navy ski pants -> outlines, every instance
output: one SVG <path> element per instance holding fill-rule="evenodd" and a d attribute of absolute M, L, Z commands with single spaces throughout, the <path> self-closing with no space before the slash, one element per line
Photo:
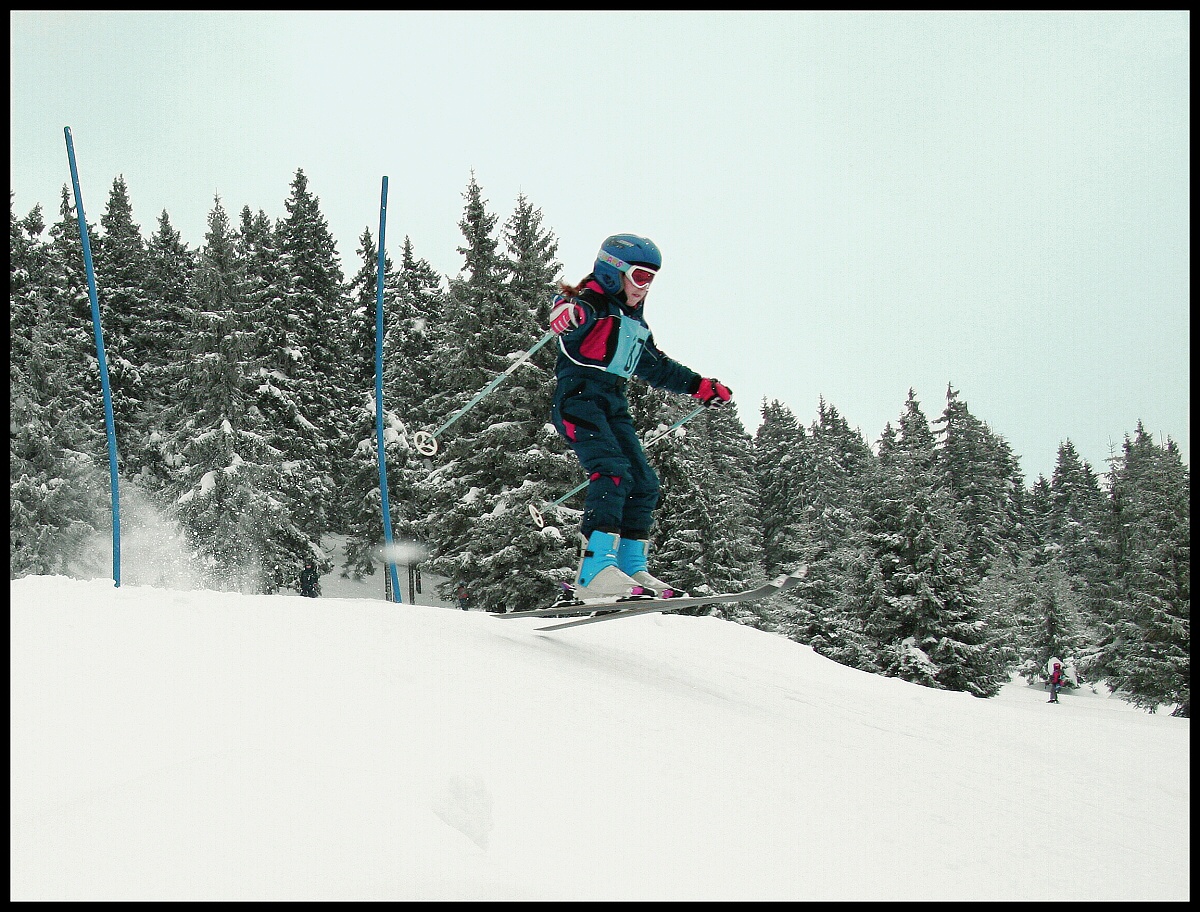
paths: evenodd
<path fill-rule="evenodd" d="M 646 538 L 659 497 L 660 483 L 657 475 L 647 461 L 633 424 L 625 394 L 626 380 L 603 375 L 596 378 L 567 377 L 559 379 L 552 410 L 552 420 L 559 432 L 573 449 L 589 478 L 580 531 L 586 539 L 595 530 L 617 533 L 625 537 Z"/>

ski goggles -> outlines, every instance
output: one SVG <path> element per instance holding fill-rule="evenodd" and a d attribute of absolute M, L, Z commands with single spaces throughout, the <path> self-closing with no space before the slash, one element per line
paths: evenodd
<path fill-rule="evenodd" d="M 631 266 L 626 273 L 631 282 L 638 288 L 647 288 L 656 276 L 656 270 L 647 267 L 639 266 Z"/>
<path fill-rule="evenodd" d="M 627 263 L 623 260 L 602 250 L 599 254 L 598 258 L 629 277 L 632 283 L 639 288 L 647 288 L 657 274 L 657 269 Z"/>

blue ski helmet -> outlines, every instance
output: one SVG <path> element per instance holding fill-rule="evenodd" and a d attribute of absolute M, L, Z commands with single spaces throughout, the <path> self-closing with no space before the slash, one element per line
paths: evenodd
<path fill-rule="evenodd" d="M 606 292 L 614 294 L 620 291 L 623 285 L 622 275 L 635 265 L 645 266 L 658 270 L 661 266 L 662 259 L 659 249 L 650 239 L 631 234 L 620 234 L 607 237 L 601 246 L 592 272 Z"/>

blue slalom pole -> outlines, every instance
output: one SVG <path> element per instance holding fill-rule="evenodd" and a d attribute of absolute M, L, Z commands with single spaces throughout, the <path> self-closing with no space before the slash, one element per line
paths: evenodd
<path fill-rule="evenodd" d="M 378 465 L 379 469 L 383 527 L 385 546 L 384 550 L 394 601 L 399 603 L 403 601 L 398 582 L 396 566 L 391 557 L 392 535 L 387 480 L 384 429 L 383 389 L 384 297 L 385 263 L 385 232 L 388 177 L 383 175 L 381 195 L 377 277 L 376 337 L 376 360 L 375 389 Z"/>
<path fill-rule="evenodd" d="M 117 452 L 111 394 L 93 264 L 73 145 L 71 131 L 68 125 L 64 130 L 83 252 L 100 375 L 106 427 L 109 460 L 112 522 L 113 578 L 115 587 L 120 587 L 120 519 Z"/>

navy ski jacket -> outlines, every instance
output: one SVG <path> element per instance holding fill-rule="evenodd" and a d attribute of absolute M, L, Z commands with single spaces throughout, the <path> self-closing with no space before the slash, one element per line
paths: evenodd
<path fill-rule="evenodd" d="M 679 393 L 692 394 L 698 390 L 701 380 L 700 375 L 666 355 L 657 347 L 644 316 L 644 304 L 636 308 L 629 307 L 621 298 L 607 294 L 591 274 L 584 281 L 576 298 L 582 309 L 581 325 L 559 334 L 559 354 L 556 366 L 556 376 L 560 382 L 572 378 L 592 380 L 617 386 L 629 375 L 637 376 L 653 387 Z"/>

